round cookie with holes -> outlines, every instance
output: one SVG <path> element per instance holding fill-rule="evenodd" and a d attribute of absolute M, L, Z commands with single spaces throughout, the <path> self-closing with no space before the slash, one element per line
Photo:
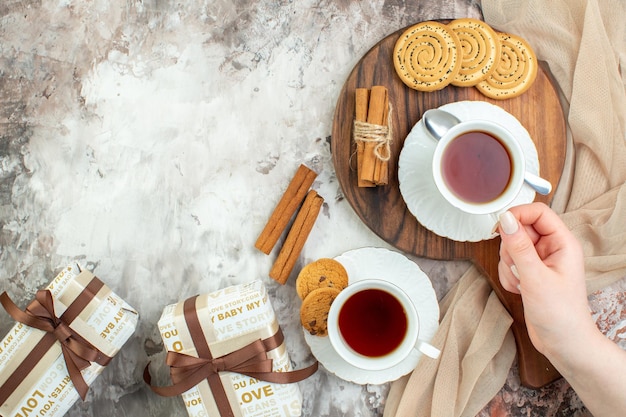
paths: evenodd
<path fill-rule="evenodd" d="M 452 81 L 453 85 L 462 87 L 473 86 L 486 78 L 493 71 L 501 56 L 501 45 L 497 33 L 486 23 L 480 20 L 471 18 L 462 18 L 451 21 L 448 25 L 457 35 L 461 44 L 461 67 L 457 75 Z"/>
<path fill-rule="evenodd" d="M 490 98 L 495 99 L 507 99 L 516 97 L 528 90 L 536 78 L 538 70 L 538 62 L 535 53 L 529 44 L 522 38 L 515 35 L 504 33 L 498 34 L 501 45 L 501 57 L 495 68 L 486 79 L 480 82 L 475 86 L 481 93 Z"/>
<path fill-rule="evenodd" d="M 393 54 L 393 61 L 396 72 L 400 78 L 407 86 L 420 91 L 433 91 L 441 89 L 449 85 L 456 76 L 461 68 L 460 53 L 461 45 L 458 37 L 451 28 L 441 23 L 432 21 L 425 21 L 417 24 L 404 31 L 396 42 Z"/>

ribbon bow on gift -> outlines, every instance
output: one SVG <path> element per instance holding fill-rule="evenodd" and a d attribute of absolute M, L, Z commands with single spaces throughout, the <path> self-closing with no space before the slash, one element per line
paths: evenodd
<path fill-rule="evenodd" d="M 186 300 L 183 305 L 184 317 L 189 333 L 198 356 L 196 357 L 169 351 L 165 361 L 169 365 L 173 385 L 164 387 L 156 387 L 151 385 L 151 377 L 149 371 L 149 362 L 144 371 L 144 380 L 155 393 L 164 396 L 174 396 L 182 394 L 203 381 L 207 381 L 214 401 L 219 411 L 221 416 L 235 416 L 219 374 L 222 370 L 243 374 L 259 380 L 283 384 L 297 382 L 307 378 L 317 371 L 318 363 L 316 362 L 306 368 L 295 371 L 285 372 L 272 372 L 273 360 L 267 357 L 267 353 L 281 346 L 284 341 L 284 336 L 280 328 L 271 336 L 265 339 L 258 339 L 225 355 L 214 358 L 209 345 L 204 335 L 196 307 L 197 295 Z"/>
<path fill-rule="evenodd" d="M 80 371 L 90 366 L 91 362 L 95 362 L 105 367 L 112 360 L 74 331 L 64 319 L 63 314 L 60 318 L 55 315 L 53 297 L 49 290 L 38 290 L 35 299 L 23 312 L 17 307 L 5 292 L 0 295 L 1 304 L 12 318 L 28 326 L 47 332 L 45 337 L 56 339 L 60 344 L 68 372 L 74 386 L 83 400 L 85 399 L 89 388 Z M 25 375 L 20 375 L 19 369 L 10 377 L 7 383 L 13 379 L 21 381 Z M 7 387 L 3 386 L 0 391 L 4 391 Z"/>
<path fill-rule="evenodd" d="M 170 372 L 173 385 L 165 387 L 152 386 L 148 363 L 144 371 L 144 379 L 154 392 L 163 396 L 176 396 L 185 392 L 211 376 L 223 371 L 235 372 L 263 381 L 283 384 L 301 381 L 316 372 L 318 366 L 317 362 L 307 368 L 288 372 L 272 372 L 272 359 L 267 358 L 267 347 L 263 340 L 259 339 L 249 344 L 224 356 L 216 358 L 200 358 L 170 351 L 166 355 L 166 364 L 170 366 Z"/>

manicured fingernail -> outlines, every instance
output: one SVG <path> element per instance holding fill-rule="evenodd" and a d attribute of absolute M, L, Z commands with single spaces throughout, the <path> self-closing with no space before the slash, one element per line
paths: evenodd
<path fill-rule="evenodd" d="M 500 224 L 502 231 L 506 234 L 512 234 L 517 232 L 519 226 L 517 220 L 510 211 L 506 211 L 499 216 Z"/>
<path fill-rule="evenodd" d="M 519 280 L 520 278 L 519 273 L 517 269 L 516 265 L 511 265 L 510 269 L 511 269 L 512 274 Z"/>

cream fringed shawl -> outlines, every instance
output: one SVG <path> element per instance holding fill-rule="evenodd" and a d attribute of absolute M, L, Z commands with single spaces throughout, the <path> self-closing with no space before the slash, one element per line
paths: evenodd
<path fill-rule="evenodd" d="M 553 206 L 583 244 L 589 293 L 595 291 L 626 276 L 626 23 L 626 2 L 621 0 L 482 0 L 484 20 L 498 30 L 517 34 L 528 40 L 541 60 L 546 62 L 560 89 L 571 139 L 569 167 L 557 191 Z M 426 416 L 449 417 L 474 416 L 491 400 L 504 384 L 515 355 L 515 344 L 509 328 L 511 319 L 491 290 L 487 281 L 472 267 L 463 276 L 441 303 L 441 325 L 432 343 L 443 348 L 440 360 L 422 360 L 413 373 L 393 383 L 385 409 L 385 417 Z"/>

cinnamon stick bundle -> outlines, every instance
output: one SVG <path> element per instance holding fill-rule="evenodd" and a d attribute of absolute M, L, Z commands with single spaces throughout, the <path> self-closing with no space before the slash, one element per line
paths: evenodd
<path fill-rule="evenodd" d="M 357 140 L 357 164 L 358 186 L 367 186 L 384 185 L 388 184 L 388 161 L 383 160 L 376 155 L 377 142 L 369 140 L 364 142 Z M 368 95 L 364 95 L 363 89 L 356 89 L 356 106 L 355 119 L 358 121 L 364 121 L 370 125 L 374 125 L 383 127 L 387 127 L 389 119 L 389 100 L 387 87 L 382 86 L 373 86 Z M 361 156 L 359 160 L 360 147 L 361 149 Z"/>
<path fill-rule="evenodd" d="M 291 227 L 280 251 L 268 275 L 281 284 L 285 284 L 291 273 L 309 235 L 317 218 L 324 200 L 316 191 L 310 190 L 307 194 L 305 199 Z"/>
<path fill-rule="evenodd" d="M 255 247 L 266 254 L 270 253 L 291 219 L 293 215 L 301 204 L 313 182 L 318 174 L 304 165 L 300 165 L 274 210 L 263 230 L 255 243 Z"/>

